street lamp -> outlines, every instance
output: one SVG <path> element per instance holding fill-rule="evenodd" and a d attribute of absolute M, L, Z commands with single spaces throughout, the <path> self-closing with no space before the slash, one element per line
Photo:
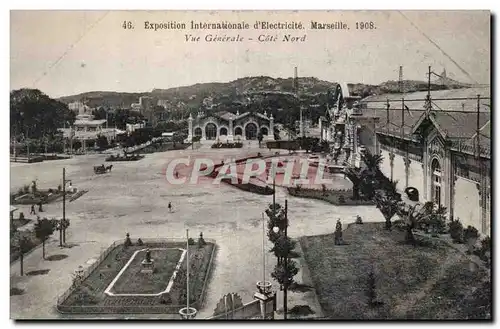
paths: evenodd
<path fill-rule="evenodd" d="M 194 308 L 189 306 L 189 296 L 190 298 L 189 289 L 189 231 L 190 230 L 186 229 L 186 239 L 187 237 L 186 246 L 186 298 L 187 302 L 186 303 L 186 307 L 181 309 L 179 313 L 181 316 L 181 318 L 187 320 L 192 319 L 196 316 L 197 310 Z"/>
<path fill-rule="evenodd" d="M 284 296 L 283 304 L 284 312 L 284 320 L 288 319 L 287 318 L 287 301 L 288 279 L 288 247 L 289 246 L 285 245 L 285 251 L 284 262 L 283 267 L 284 265 L 284 270 L 285 278 L 283 286 Z M 285 200 L 284 225 L 284 231 L 283 229 L 285 242 L 287 241 L 287 229 L 288 225 L 287 208 L 287 200 Z M 280 228 L 278 226 L 274 226 L 276 227 L 273 227 L 273 232 L 277 234 L 280 232 Z"/>
<path fill-rule="evenodd" d="M 262 220 L 263 226 L 262 224 L 263 236 L 263 247 L 262 251 L 263 255 L 263 280 L 257 282 L 257 288 L 259 292 L 265 295 L 266 295 L 270 292 L 272 284 L 270 281 L 266 281 L 265 278 L 266 278 L 265 273 L 265 264 L 266 260 L 265 255 L 266 254 L 265 241 L 266 234 L 265 233 L 265 220 L 264 213 L 262 213 Z"/>

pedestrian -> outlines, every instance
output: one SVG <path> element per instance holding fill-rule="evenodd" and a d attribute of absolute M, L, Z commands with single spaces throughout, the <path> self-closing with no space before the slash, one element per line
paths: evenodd
<path fill-rule="evenodd" d="M 33 203 L 31 206 L 30 212 L 30 216 L 32 214 L 36 214 L 35 210 L 35 206 Z"/>
<path fill-rule="evenodd" d="M 172 205 L 170 201 L 168 204 L 169 213 L 170 212 L 172 212 Z"/>
<path fill-rule="evenodd" d="M 43 212 L 42 205 L 42 201 L 40 201 L 39 204 L 39 212 Z"/>

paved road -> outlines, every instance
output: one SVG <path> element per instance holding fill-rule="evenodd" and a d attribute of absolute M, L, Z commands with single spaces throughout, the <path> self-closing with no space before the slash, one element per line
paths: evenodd
<path fill-rule="evenodd" d="M 205 238 L 215 239 L 219 246 L 215 261 L 215 268 L 208 288 L 205 306 L 199 313 L 200 318 L 210 316 L 220 298 L 226 293 L 233 292 L 239 293 L 245 303 L 252 300 L 256 281 L 262 278 L 262 212 L 272 200 L 272 196 L 266 197 L 241 191 L 225 184 L 218 186 L 209 184 L 193 185 L 168 185 L 162 172 L 170 159 L 181 156 L 209 156 L 213 157 L 238 156 L 246 152 L 257 153 L 260 149 L 249 149 L 215 150 L 207 149 L 174 151 L 150 154 L 140 161 L 115 163 L 111 173 L 100 175 L 93 174 L 93 166 L 104 163 L 105 155 L 77 156 L 71 159 L 29 164 L 12 164 L 11 169 L 11 191 L 15 191 L 37 178 L 39 188 L 56 188 L 62 178 L 62 167 L 66 168 L 67 178 L 72 180 L 74 187 L 88 189 L 88 193 L 74 202 L 67 204 L 67 216 L 71 221 L 67 241 L 76 245 L 70 249 L 59 249 L 56 235 L 47 248 L 47 255 L 64 254 L 70 256 L 63 260 L 51 262 L 42 260 L 40 248 L 25 257 L 25 272 L 42 269 L 51 269 L 47 275 L 19 277 L 19 262 L 11 264 L 11 285 L 26 289 L 25 295 L 11 296 L 11 318 L 62 318 L 54 309 L 58 295 L 64 292 L 70 284 L 72 272 L 80 265 L 86 266 L 114 241 L 124 239 L 126 232 L 130 233 L 132 239 L 152 237 L 184 238 L 186 227 L 196 236 L 202 231 Z M 296 198 L 288 196 L 290 225 L 289 234 L 293 237 L 328 233 L 334 230 L 336 219 L 340 217 L 344 223 L 352 222 L 355 215 L 360 214 L 365 221 L 381 221 L 383 216 L 373 207 L 336 207 L 320 201 Z M 291 293 L 289 305 L 314 303 L 313 297 Z M 46 205 L 46 216 L 62 216 L 62 203 Z M 266 272 L 270 273 L 276 262 L 269 253 L 266 259 Z M 277 189 L 277 201 L 283 204 L 286 196 L 285 191 Z M 174 207 L 174 213 L 169 213 L 167 207 L 169 201 Z M 29 214 L 29 206 L 21 207 L 25 214 Z M 152 317 L 170 318 L 167 314 Z M 320 309 L 316 303 L 313 308 Z M 266 245 L 268 251 L 272 246 Z"/>

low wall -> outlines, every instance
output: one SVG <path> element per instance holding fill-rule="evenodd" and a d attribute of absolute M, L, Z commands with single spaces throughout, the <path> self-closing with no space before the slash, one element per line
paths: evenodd
<path fill-rule="evenodd" d="M 79 286 L 73 285 L 57 299 L 56 309 L 59 313 L 82 314 L 175 314 L 186 305 L 151 305 L 151 297 L 140 298 L 136 296 L 133 304 L 123 305 L 64 305 L 64 303 L 69 297 Z M 210 256 L 209 265 L 205 274 L 203 286 L 200 298 L 196 301 L 190 304 L 194 308 L 200 309 L 203 307 L 207 284 L 211 274 L 213 259 L 217 249 L 216 240 L 209 239 L 205 239 L 205 241 L 213 244 L 212 252 Z M 124 240 L 113 242 L 105 251 L 101 253 L 98 259 L 83 271 L 82 282 L 84 282 L 100 264 L 115 248 L 122 247 Z M 179 239 L 148 239 L 146 238 L 142 240 L 145 246 L 163 246 L 167 244 L 172 247 L 186 247 L 186 241 Z M 123 297 L 113 297 L 117 300 Z"/>
<path fill-rule="evenodd" d="M 260 300 L 257 299 L 245 304 L 239 308 L 225 313 L 220 314 L 207 318 L 207 320 L 227 320 L 250 319 L 262 319 L 261 312 Z M 276 308 L 276 296 L 264 302 L 266 318 L 270 318 L 274 317 L 274 312 Z"/>

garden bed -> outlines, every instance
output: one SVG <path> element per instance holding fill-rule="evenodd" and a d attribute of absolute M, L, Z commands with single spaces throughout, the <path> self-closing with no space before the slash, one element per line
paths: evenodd
<path fill-rule="evenodd" d="M 230 143 L 230 142 L 223 143 L 219 142 L 220 143 L 216 143 L 212 144 L 211 148 L 241 148 L 243 147 L 243 143 L 239 142 Z"/>
<path fill-rule="evenodd" d="M 154 143 L 141 149 L 131 152 L 133 154 L 146 154 L 176 150 L 182 150 L 186 149 L 192 145 L 189 143 L 179 143 L 167 142 L 163 142 L 161 143 Z"/>
<path fill-rule="evenodd" d="M 112 155 L 106 158 L 105 161 L 108 162 L 116 162 L 133 161 L 137 161 L 143 159 L 144 157 L 143 155 L 133 154 L 135 155 L 120 156 L 116 156 Z"/>
<path fill-rule="evenodd" d="M 134 245 L 127 248 L 120 244 L 113 248 L 93 269 L 81 285 L 71 288 L 58 302 L 57 308 L 60 313 L 113 314 L 123 314 L 127 313 L 144 314 L 176 314 L 186 304 L 186 259 L 184 259 L 169 292 L 158 296 L 137 296 L 114 296 L 106 294 L 105 291 L 136 251 L 148 248 L 181 248 L 185 249 L 186 245 L 182 242 L 156 241 L 147 242 L 141 245 Z M 141 254 L 131 262 L 132 267 L 126 269 L 113 286 L 113 293 L 138 293 L 142 294 L 155 293 L 165 290 L 179 258 L 181 252 L 168 253 L 163 256 L 155 254 L 152 249 L 152 257 L 155 261 L 155 267 L 161 271 L 151 274 L 140 273 L 139 267 L 144 255 Z M 200 309 L 202 305 L 207 281 L 209 277 L 213 257 L 216 248 L 214 242 L 209 242 L 200 248 L 197 244 L 190 246 L 190 302 L 193 307 Z M 149 276 L 150 279 L 142 278 L 140 276 Z M 167 258 L 169 262 L 164 262 Z"/>
<path fill-rule="evenodd" d="M 34 195 L 29 189 L 20 189 L 17 193 L 11 194 L 11 204 L 16 205 L 26 205 L 39 204 L 41 201 L 43 204 L 47 204 L 57 200 L 63 196 L 62 191 L 57 189 L 41 190 L 37 190 Z M 67 196 L 70 193 L 66 192 Z"/>
<path fill-rule="evenodd" d="M 406 233 L 396 230 L 390 231 L 384 230 L 384 223 L 365 223 L 361 225 L 350 224 L 342 235 L 346 245 L 338 246 L 334 244 L 334 235 L 330 234 L 300 238 L 301 247 L 310 272 L 319 301 L 327 318 L 340 320 L 409 319 L 429 320 L 446 319 L 491 319 L 491 286 L 489 274 L 482 268 L 472 267 L 469 259 L 440 240 L 418 237 L 421 240 L 417 247 L 404 243 Z M 376 303 L 369 304 L 369 295 L 375 296 Z M 372 272 L 374 280 L 369 279 Z"/>
<path fill-rule="evenodd" d="M 289 194 L 296 197 L 307 198 L 315 199 L 320 200 L 339 206 L 350 205 L 348 206 L 359 205 L 373 205 L 376 203 L 371 200 L 356 200 L 352 199 L 353 191 L 351 190 L 325 190 L 323 193 L 323 190 L 315 189 L 300 188 L 286 187 Z"/>
<path fill-rule="evenodd" d="M 115 294 L 156 294 L 165 290 L 174 272 L 176 266 L 184 250 L 173 248 L 167 248 L 159 250 L 151 249 L 151 256 L 154 261 L 154 272 L 150 275 L 145 275 L 140 273 L 141 269 L 141 263 L 145 258 L 146 250 L 141 250 L 136 253 L 134 258 L 111 288 L 110 291 Z"/>
<path fill-rule="evenodd" d="M 72 196 L 70 197 L 69 202 L 72 202 L 76 200 L 88 192 L 88 190 L 80 190 Z"/>
<path fill-rule="evenodd" d="M 273 189 L 268 186 L 262 186 L 251 183 L 242 183 L 242 180 L 238 178 L 238 183 L 234 183 L 232 182 L 232 178 L 224 178 L 220 181 L 232 186 L 241 190 L 245 191 L 262 195 L 272 195 L 274 191 L 273 190 Z"/>

